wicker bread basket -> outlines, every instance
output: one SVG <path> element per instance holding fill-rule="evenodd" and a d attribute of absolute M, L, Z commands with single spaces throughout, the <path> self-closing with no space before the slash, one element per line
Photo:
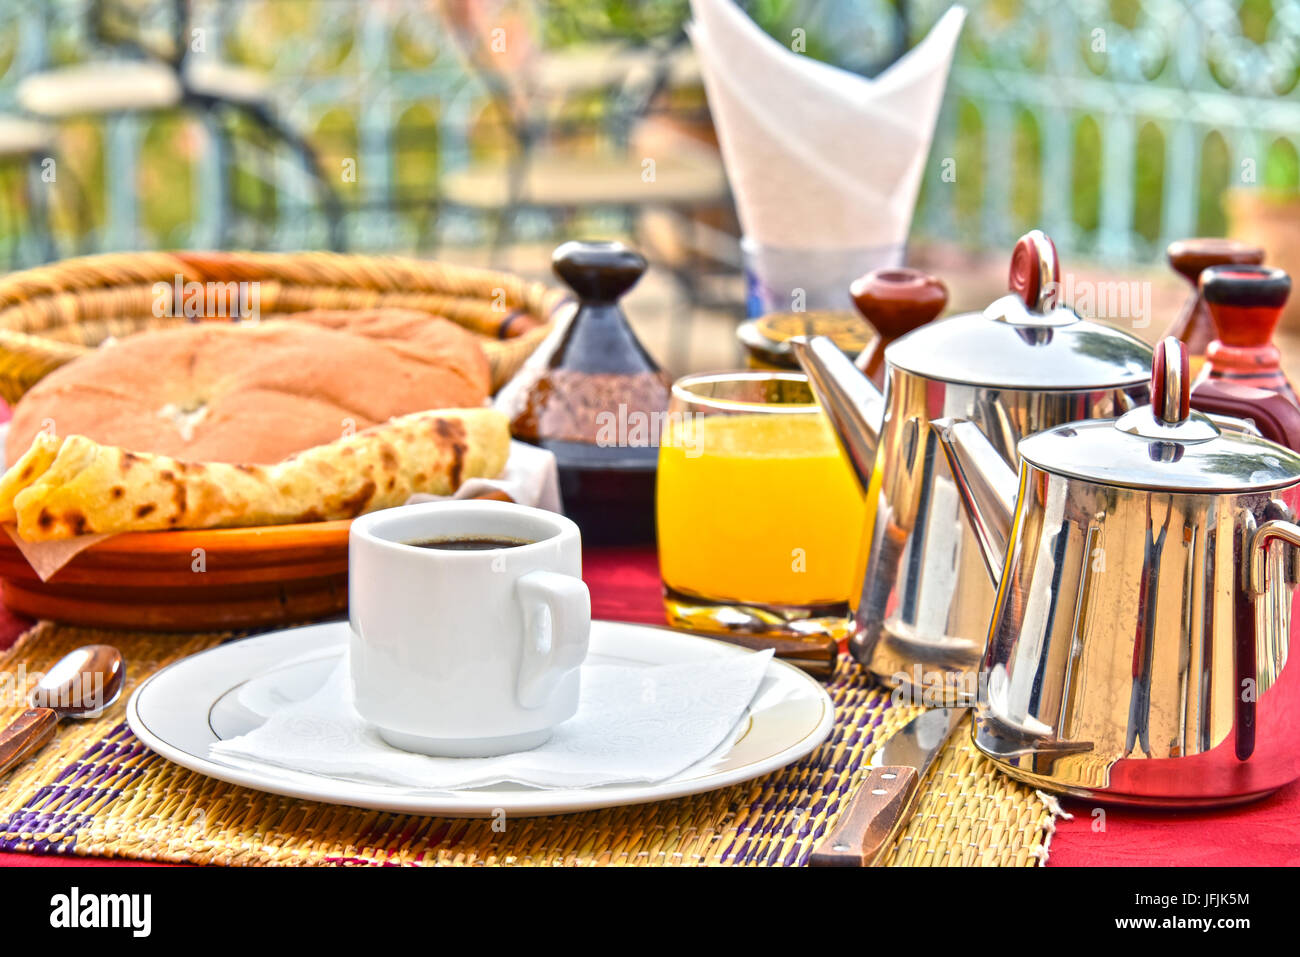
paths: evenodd
<path fill-rule="evenodd" d="M 547 333 L 553 317 L 569 301 L 565 291 L 508 274 L 400 257 L 348 255 L 330 253 L 188 252 L 110 253 L 68 260 L 0 277 L 0 397 L 12 404 L 51 370 L 89 351 L 109 337 L 185 323 L 183 303 L 170 306 L 177 283 L 257 283 L 259 314 L 263 321 L 311 309 L 371 309 L 389 307 L 418 310 L 450 319 L 480 335 L 492 370 L 493 392 L 508 380 Z"/>

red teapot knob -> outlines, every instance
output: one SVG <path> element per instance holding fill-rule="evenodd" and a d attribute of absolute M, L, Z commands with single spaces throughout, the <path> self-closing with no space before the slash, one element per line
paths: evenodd
<path fill-rule="evenodd" d="M 1199 285 L 1213 318 L 1219 342 L 1227 346 L 1240 349 L 1258 349 L 1272 346 L 1272 337 L 1290 293 L 1291 281 L 1287 273 L 1280 269 L 1258 265 L 1234 264 L 1207 267 L 1200 275 Z M 1275 349 L 1272 359 L 1276 362 Z"/>
<path fill-rule="evenodd" d="M 858 311 L 885 339 L 891 341 L 935 319 L 948 303 L 948 291 L 940 280 L 919 270 L 899 267 L 879 269 L 865 274 L 850 285 L 850 295 Z"/>
<path fill-rule="evenodd" d="M 1056 248 L 1052 240 L 1040 230 L 1031 230 L 1017 241 L 1012 254 L 1009 277 L 1009 288 L 1032 310 L 1042 312 L 1053 306 L 1060 279 L 1059 261 Z"/>
<path fill-rule="evenodd" d="M 948 293 L 946 286 L 937 278 L 916 269 L 898 267 L 875 270 L 860 277 L 850 285 L 849 293 L 858 311 L 879 334 L 879 339 L 858 357 L 857 364 L 865 374 L 879 385 L 882 377 L 885 348 L 895 340 L 936 318 L 947 305 Z"/>
<path fill-rule="evenodd" d="M 1151 406 L 1156 419 L 1166 425 L 1176 425 L 1187 420 L 1190 413 L 1190 370 L 1189 357 L 1186 345 L 1175 337 L 1171 336 L 1162 340 L 1154 350 L 1151 383 Z"/>

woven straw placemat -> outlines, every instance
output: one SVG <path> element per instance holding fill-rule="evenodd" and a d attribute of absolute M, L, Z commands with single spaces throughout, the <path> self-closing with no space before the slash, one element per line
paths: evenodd
<path fill-rule="evenodd" d="M 892 703 L 888 692 L 876 686 L 846 657 L 828 689 L 836 705 L 836 723 L 830 738 L 806 759 L 760 779 L 688 798 L 552 817 L 505 820 L 432 818 L 364 810 L 281 797 L 219 782 L 167 762 L 137 742 L 123 719 L 123 703 L 140 680 L 170 661 L 218 643 L 229 636 L 134 634 L 90 630 L 40 623 L 0 658 L 0 721 L 20 713 L 30 677 L 82 643 L 105 642 L 119 646 L 127 660 L 128 684 L 121 700 L 95 721 L 61 723 L 56 740 L 0 781 L 0 849 L 229 865 L 800 865 L 841 812 L 877 746 L 918 710 Z M 925 783 L 914 817 L 888 858 L 888 865 L 1037 865 L 1045 863 L 1058 809 L 1055 802 L 996 773 L 959 730 Z"/>

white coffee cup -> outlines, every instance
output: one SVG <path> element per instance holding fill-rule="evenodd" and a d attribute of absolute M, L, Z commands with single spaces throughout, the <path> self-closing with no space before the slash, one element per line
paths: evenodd
<path fill-rule="evenodd" d="M 352 522 L 349 545 L 350 668 L 355 710 L 389 743 L 405 750 L 452 757 L 483 757 L 534 748 L 548 740 L 554 728 L 577 712 L 580 666 L 587 653 L 590 619 L 590 594 L 581 579 L 580 529 L 569 519 L 541 509 L 490 501 L 450 501 L 405 506 L 369 513 Z M 417 546 L 410 542 L 468 538 L 504 538 L 528 543 L 489 550 L 452 550 Z"/>

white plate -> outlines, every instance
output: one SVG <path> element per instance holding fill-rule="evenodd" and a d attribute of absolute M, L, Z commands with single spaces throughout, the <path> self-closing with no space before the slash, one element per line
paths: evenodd
<path fill-rule="evenodd" d="M 669 799 L 716 789 L 770 773 L 807 755 L 827 737 L 833 722 L 833 703 L 819 683 L 795 667 L 773 659 L 747 712 L 740 737 L 679 774 L 660 783 L 546 790 L 504 784 L 460 791 L 422 790 L 268 767 L 256 771 L 230 765 L 208 755 L 210 743 L 246 733 L 266 720 L 238 698 L 238 689 L 252 678 L 272 673 L 280 677 L 269 689 L 259 682 L 260 689 L 268 699 L 300 700 L 317 689 L 346 649 L 349 628 L 346 622 L 329 622 L 233 641 L 178 661 L 149 677 L 137 688 L 126 708 L 131 731 L 148 747 L 173 762 L 213 778 L 264 791 L 306 799 L 395 812 L 459 817 L 487 816 L 500 811 L 517 816 L 556 814 Z M 648 667 L 752 652 L 724 643 L 653 627 L 594 620 L 588 662 Z"/>

